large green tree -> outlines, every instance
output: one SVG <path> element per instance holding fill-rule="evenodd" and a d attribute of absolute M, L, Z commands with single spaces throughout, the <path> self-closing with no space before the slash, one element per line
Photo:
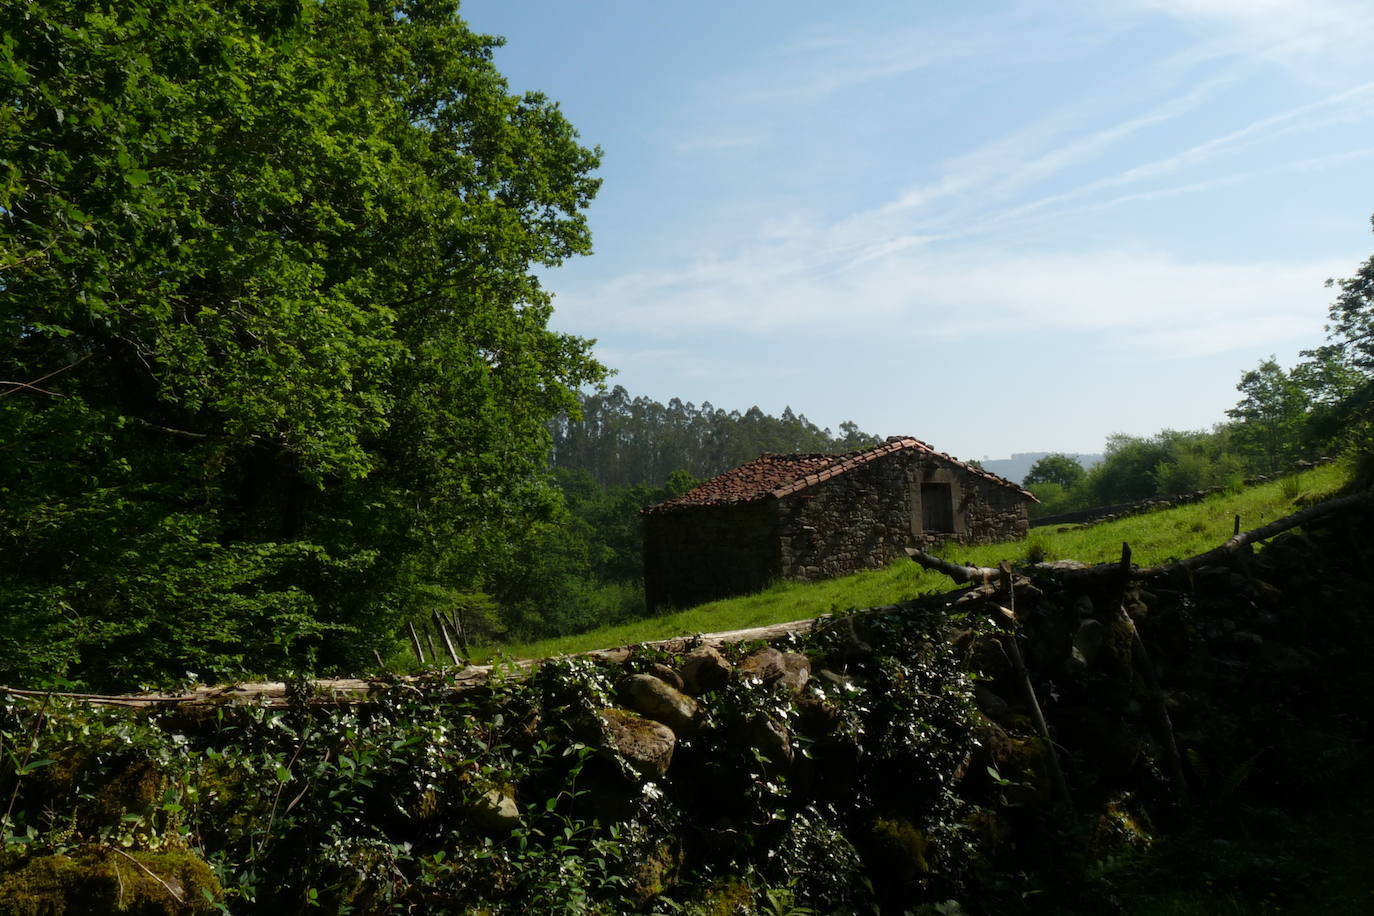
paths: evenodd
<path fill-rule="evenodd" d="M 1353 447 L 1363 458 L 1360 476 L 1366 483 L 1374 479 L 1374 408 L 1374 256 L 1361 264 L 1352 276 L 1338 280 L 1329 280 L 1327 285 L 1340 290 L 1330 309 L 1326 345 L 1303 353 L 1308 359 L 1294 369 L 1293 376 L 1312 400 L 1313 414 L 1305 432 L 1309 443 L 1315 446 Z"/>
<path fill-rule="evenodd" d="M 1234 408 L 1227 410 L 1227 415 L 1237 422 L 1232 429 L 1232 437 L 1239 450 L 1250 458 L 1251 466 L 1265 473 L 1271 473 L 1287 468 L 1302 452 L 1302 429 L 1307 420 L 1310 405 L 1309 398 L 1300 382 L 1283 369 L 1272 356 L 1260 362 L 1256 368 L 1243 373 L 1237 389 L 1243 396 Z"/>
<path fill-rule="evenodd" d="M 205 676 L 303 663 L 344 665 L 388 638 L 416 592 L 436 587 L 479 588 L 528 527 L 552 516 L 559 502 L 544 476 L 548 417 L 576 407 L 575 389 L 603 376 L 583 340 L 549 331 L 550 298 L 531 271 L 591 250 L 583 210 L 595 192 L 598 152 L 584 148 L 556 105 L 538 95 L 513 96 L 491 61 L 496 40 L 470 32 L 450 0 L 0 0 L 0 471 L 0 675 L 23 678 L 62 673 L 99 683 L 126 683 L 190 669 Z"/>
<path fill-rule="evenodd" d="M 1023 479 L 1023 484 L 1029 487 L 1037 484 L 1054 483 L 1067 490 L 1075 488 L 1083 479 L 1086 472 L 1076 457 L 1061 453 L 1053 453 L 1037 459 Z"/>

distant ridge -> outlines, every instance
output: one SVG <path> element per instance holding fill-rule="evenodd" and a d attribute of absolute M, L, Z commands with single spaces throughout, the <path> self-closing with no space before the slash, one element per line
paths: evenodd
<path fill-rule="evenodd" d="M 1010 458 L 998 459 L 983 458 L 977 462 L 987 471 L 1021 484 L 1024 477 L 1037 460 L 1055 452 L 1033 452 L 1031 453 L 1013 453 Z M 1092 454 L 1064 452 L 1077 460 L 1087 470 L 1104 459 L 1102 454 Z"/>

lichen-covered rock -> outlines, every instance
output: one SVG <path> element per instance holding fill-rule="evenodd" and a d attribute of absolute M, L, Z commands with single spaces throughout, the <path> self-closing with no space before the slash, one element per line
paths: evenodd
<path fill-rule="evenodd" d="M 775 765 L 785 767 L 793 762 L 793 753 L 790 734 L 784 725 L 771 716 L 759 715 L 750 720 L 747 737 L 751 745 L 766 759 Z"/>
<path fill-rule="evenodd" d="M 786 672 L 783 654 L 778 650 L 770 646 L 764 646 L 754 651 L 740 661 L 735 670 L 736 676 L 742 679 L 759 681 L 766 684 L 780 680 Z"/>
<path fill-rule="evenodd" d="M 783 653 L 782 658 L 784 670 L 780 683 L 785 687 L 795 693 L 801 691 L 810 680 L 811 668 L 811 662 L 806 656 L 799 653 Z"/>
<path fill-rule="evenodd" d="M 687 692 L 694 696 L 700 696 L 724 686 L 728 682 L 732 666 L 715 648 L 704 646 L 695 649 L 685 655 L 678 666 Z"/>
<path fill-rule="evenodd" d="M 663 723 L 678 734 L 689 732 L 694 728 L 699 709 L 697 702 L 689 696 L 650 674 L 633 674 L 620 683 L 620 691 L 627 706 L 645 716 Z"/>
<path fill-rule="evenodd" d="M 663 724 L 623 710 L 607 709 L 598 712 L 611 745 L 634 770 L 649 778 L 660 778 L 668 772 L 676 745 L 676 737 L 673 731 Z"/>
<path fill-rule="evenodd" d="M 522 821 L 512 786 L 489 789 L 467 808 L 469 815 L 485 832 L 493 834 L 507 834 L 521 825 Z"/>
<path fill-rule="evenodd" d="M 685 689 L 684 681 L 679 673 L 667 665 L 660 663 L 653 663 L 647 670 L 648 673 L 658 678 L 675 689 L 681 691 Z"/>

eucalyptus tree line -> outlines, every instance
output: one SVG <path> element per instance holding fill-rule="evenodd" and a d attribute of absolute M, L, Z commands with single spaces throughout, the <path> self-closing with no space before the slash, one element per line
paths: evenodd
<path fill-rule="evenodd" d="M 673 472 L 684 471 L 698 479 L 712 476 L 767 453 L 837 453 L 876 445 L 878 437 L 862 432 L 852 421 L 841 424 L 838 437 L 788 408 L 777 418 L 754 406 L 745 411 L 720 409 L 705 401 L 700 406 L 673 397 L 666 405 L 646 397 L 633 397 L 619 385 L 607 390 L 583 394 L 578 412 L 561 414 L 549 423 L 554 445 L 550 459 L 556 468 L 584 470 L 603 486 L 662 485 Z"/>

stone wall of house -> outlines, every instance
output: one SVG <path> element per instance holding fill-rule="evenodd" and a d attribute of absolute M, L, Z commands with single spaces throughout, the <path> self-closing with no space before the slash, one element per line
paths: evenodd
<path fill-rule="evenodd" d="M 960 543 L 983 544 L 1025 538 L 1029 529 L 1029 500 L 1018 492 L 980 477 L 967 474 L 966 504 L 965 508 L 968 530 Z"/>
<path fill-rule="evenodd" d="M 777 539 L 780 550 L 780 575 L 785 578 L 821 579 L 882 567 L 903 556 L 907 546 L 929 546 L 948 540 L 971 544 L 986 543 L 1024 537 L 1028 529 L 1028 502 L 1018 492 L 969 472 L 960 466 L 928 455 L 903 452 L 889 455 L 781 499 L 778 505 Z M 921 503 L 922 484 L 934 483 L 947 488 L 952 502 L 952 530 L 926 530 Z"/>
<path fill-rule="evenodd" d="M 776 537 L 780 551 L 780 571 L 783 578 L 810 580 L 836 577 L 865 569 L 882 568 L 900 555 L 904 547 L 911 543 L 911 507 L 905 457 L 899 454 L 877 460 L 778 500 Z"/>
<path fill-rule="evenodd" d="M 651 513 L 644 516 L 644 563 L 646 603 L 651 610 L 689 607 L 719 598 L 761 590 L 780 575 L 774 519 L 775 501 L 769 499 L 734 505 L 691 507 L 668 513 Z"/>

